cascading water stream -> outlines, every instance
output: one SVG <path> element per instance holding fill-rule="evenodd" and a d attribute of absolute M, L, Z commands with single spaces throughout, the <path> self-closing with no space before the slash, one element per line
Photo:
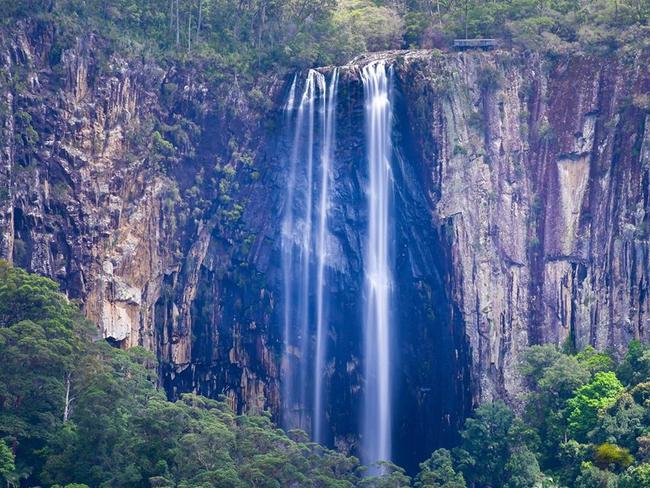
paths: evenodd
<path fill-rule="evenodd" d="M 289 92 L 287 100 L 287 102 L 285 105 L 285 110 L 288 114 L 294 108 L 295 102 L 296 85 L 297 81 L 297 75 L 294 75 L 294 76 Z"/>
<path fill-rule="evenodd" d="M 283 409 L 285 426 L 310 430 L 317 441 L 323 441 L 324 405 L 323 377 L 327 351 L 326 346 L 327 336 L 326 303 L 327 217 L 329 198 L 330 165 L 334 144 L 334 123 L 338 70 L 333 72 L 329 88 L 324 75 L 314 70 L 309 70 L 300 101 L 296 104 L 297 79 L 292 82 L 286 106 L 288 123 L 291 122 L 292 111 L 296 111 L 293 128 L 293 138 L 287 187 L 287 198 L 282 229 L 282 258 L 284 289 L 284 340 Z M 315 153 L 320 155 L 320 184 L 316 184 Z M 313 312 L 313 296 L 316 302 L 315 331 Z M 314 213 L 318 218 L 317 229 L 314 229 Z M 316 269 L 315 281 L 312 271 L 314 258 Z M 319 198 L 316 203 L 314 196 L 320 186 Z M 310 344 L 315 332 L 315 348 Z"/>
<path fill-rule="evenodd" d="M 297 346 L 302 350 L 309 326 L 308 302 L 309 284 L 309 235 L 305 236 L 305 227 L 311 228 L 311 206 L 305 206 L 301 209 L 299 203 L 303 198 L 311 202 L 311 184 L 299 185 L 305 170 L 307 180 L 311 179 L 313 151 L 310 147 L 305 155 L 302 143 L 306 129 L 308 140 L 313 140 L 314 122 L 314 72 L 310 71 L 297 107 L 293 131 L 293 140 L 287 184 L 287 202 L 282 227 L 282 259 L 284 290 L 284 322 L 283 327 L 285 351 L 285 374 L 283 379 L 284 419 L 285 424 L 305 428 L 303 378 L 300 362 L 300 354 L 296 354 Z M 296 106 L 296 78 L 294 78 L 286 106 L 288 120 L 290 120 L 291 112 Z M 294 247 L 298 248 L 297 263 L 294 254 Z M 305 159 L 305 169 L 299 165 Z M 296 420 L 294 413 L 297 410 L 298 416 Z"/>
<path fill-rule="evenodd" d="M 326 442 L 325 414 L 328 325 L 327 312 L 328 210 L 331 188 L 331 164 L 333 160 L 338 70 L 333 71 L 329 84 L 321 73 L 310 69 L 301 96 L 297 97 L 297 80 L 292 83 L 286 107 L 289 119 L 294 111 L 293 137 L 282 238 L 282 251 L 284 282 L 284 330 L 285 352 L 283 384 L 285 426 L 310 430 L 316 442 Z M 365 242 L 363 323 L 365 390 L 362 429 L 362 450 L 365 463 L 391 459 L 391 380 L 390 375 L 391 273 L 391 248 L 390 217 L 393 195 L 391 164 L 392 145 L 391 130 L 390 71 L 382 61 L 364 66 L 361 73 L 365 97 L 366 138 L 368 173 L 367 199 L 368 207 L 367 238 Z"/>
<path fill-rule="evenodd" d="M 331 160 L 333 156 L 337 90 L 338 84 L 338 67 L 332 73 L 329 91 L 326 90 L 324 77 L 322 91 L 327 96 L 321 115 L 321 125 L 323 129 L 323 142 L 321 152 L 321 176 L 319 214 L 319 225 L 317 254 L 318 264 L 317 274 L 316 339 L 316 356 L 314 374 L 315 379 L 314 396 L 314 424 L 313 435 L 316 442 L 323 442 L 325 438 L 323 430 L 323 424 L 325 416 L 323 378 L 325 371 L 325 363 L 327 351 L 327 326 L 325 312 L 326 288 L 325 267 L 327 259 L 327 239 L 328 235 L 327 222 L 329 199 L 329 185 Z"/>
<path fill-rule="evenodd" d="M 364 461 L 370 463 L 391 458 L 391 378 L 390 363 L 391 289 L 392 276 L 391 269 L 391 252 L 390 217 L 393 195 L 391 167 L 392 149 L 391 130 L 390 71 L 382 61 L 369 64 L 362 69 L 362 78 L 365 100 L 366 134 L 368 165 L 368 230 L 365 257 L 364 358 L 366 384 L 364 404 L 362 441 Z"/>
<path fill-rule="evenodd" d="M 299 232 L 301 240 L 299 267 L 302 273 L 300 280 L 301 286 L 299 298 L 299 333 L 300 353 L 303 358 L 310 358 L 310 308 L 312 235 L 313 225 L 313 193 L 314 157 L 315 107 L 317 92 L 323 85 L 319 82 L 323 75 L 311 69 L 308 75 L 307 82 L 301 105 L 306 104 L 308 108 L 307 133 L 307 139 L 305 151 L 305 172 L 304 211 L 301 228 Z M 306 425 L 309 421 L 304 415 L 307 403 L 309 370 L 307 366 L 308 359 L 300 364 L 300 401 L 302 416 L 301 425 Z"/>

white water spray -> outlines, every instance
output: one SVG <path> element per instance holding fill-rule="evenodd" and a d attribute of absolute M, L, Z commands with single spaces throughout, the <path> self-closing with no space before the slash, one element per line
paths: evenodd
<path fill-rule="evenodd" d="M 362 79 L 365 97 L 366 135 L 368 163 L 368 231 L 365 258 L 364 360 L 366 384 L 363 418 L 363 446 L 364 462 L 369 463 L 391 459 L 391 387 L 390 366 L 391 288 L 392 276 L 390 264 L 391 249 L 390 216 L 393 195 L 391 167 L 392 141 L 391 132 L 390 72 L 383 62 L 374 62 L 362 68 Z"/>
<path fill-rule="evenodd" d="M 327 350 L 327 326 L 325 314 L 325 289 L 326 285 L 325 274 L 325 266 L 327 259 L 327 241 L 328 235 L 327 222 L 329 202 L 329 185 L 331 161 L 333 156 L 336 107 L 336 99 L 338 83 L 338 67 L 333 72 L 328 92 L 326 88 L 324 78 L 322 90 L 326 93 L 327 98 L 321 113 L 321 127 L 323 127 L 323 140 L 321 152 L 321 175 L 319 213 L 319 224 L 317 253 L 318 267 L 317 271 L 316 342 L 316 356 L 314 374 L 315 379 L 314 396 L 314 430 L 313 435 L 316 442 L 324 442 L 323 422 L 325 417 L 323 380 Z"/>
<path fill-rule="evenodd" d="M 325 289 L 326 273 L 327 214 L 328 210 L 330 167 L 334 143 L 334 123 L 338 70 L 334 71 L 329 88 L 324 75 L 314 70 L 309 70 L 301 98 L 296 104 L 296 78 L 292 83 L 285 107 L 290 121 L 294 108 L 295 114 L 289 174 L 287 185 L 287 198 L 282 229 L 282 255 L 284 290 L 284 373 L 282 383 L 284 426 L 310 430 L 317 441 L 323 441 L 324 407 L 323 376 L 327 350 L 326 293 Z M 320 154 L 320 183 L 317 184 L 315 154 Z M 312 299 L 316 300 L 315 331 Z M 312 271 L 314 258 L 316 267 L 315 283 Z M 315 352 L 310 339 L 316 335 Z M 319 186 L 320 190 L 318 201 L 313 198 Z M 314 229 L 314 213 L 318 218 L 317 229 Z M 311 413 L 308 404 L 311 400 Z"/>

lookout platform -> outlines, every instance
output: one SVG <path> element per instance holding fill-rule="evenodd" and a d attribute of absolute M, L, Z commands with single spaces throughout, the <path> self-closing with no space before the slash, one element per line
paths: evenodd
<path fill-rule="evenodd" d="M 487 50 L 491 49 L 496 48 L 498 44 L 496 39 L 454 39 L 454 48 L 459 50 L 476 49 L 482 49 Z"/>

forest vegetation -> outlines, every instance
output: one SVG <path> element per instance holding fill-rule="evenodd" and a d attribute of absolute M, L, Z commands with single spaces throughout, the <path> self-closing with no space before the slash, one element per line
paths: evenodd
<path fill-rule="evenodd" d="M 619 49 L 643 49 L 648 47 L 649 33 L 650 0 L 242 0 L 26 0 L 20 1 L 0 0 L 0 16 L 5 25 L 11 27 L 17 19 L 52 22 L 58 31 L 59 51 L 79 36 L 93 32 L 113 41 L 113 48 L 123 52 L 141 53 L 170 61 L 187 60 L 208 62 L 221 76 L 238 75 L 245 79 L 280 70 L 347 62 L 356 55 L 369 51 L 409 48 L 448 48 L 456 37 L 495 37 L 505 45 L 557 54 L 579 53 L 606 54 Z"/>
<path fill-rule="evenodd" d="M 650 485 L 650 346 L 632 341 L 625 357 L 617 363 L 610 355 L 589 348 L 571 355 L 549 345 L 529 347 L 520 370 L 530 388 L 520 415 L 500 401 L 479 406 L 465 424 L 458 448 L 436 450 L 412 479 L 400 468 L 387 462 L 381 477 L 364 476 L 366 470 L 356 458 L 318 446 L 299 430 L 286 433 L 274 426 L 269 414 L 235 415 L 224 397 L 218 401 L 187 393 L 177 402 L 167 401 L 158 384 L 156 359 L 142 348 L 120 350 L 93 338 L 95 328 L 59 290 L 55 282 L 0 262 L 0 390 L 0 478 L 7 486 L 112 487 L 176 487 L 180 488 L 305 486 L 341 488 L 355 486 L 383 488 L 412 486 L 422 488 L 504 487 L 644 488 Z"/>

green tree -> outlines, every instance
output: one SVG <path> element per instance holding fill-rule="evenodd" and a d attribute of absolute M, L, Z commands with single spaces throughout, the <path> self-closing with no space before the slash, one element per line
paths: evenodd
<path fill-rule="evenodd" d="M 84 344 L 90 332 L 88 324 L 78 311 L 58 290 L 58 286 L 51 280 L 31 274 L 0 261 L 0 355 L 3 359 L 3 366 L 0 370 L 0 435 L 13 446 L 20 472 L 37 472 L 43 461 L 42 451 L 51 435 L 63 424 L 70 406 L 69 388 L 77 373 L 79 359 L 83 353 Z"/>
<path fill-rule="evenodd" d="M 594 455 L 594 461 L 596 465 L 602 469 L 609 469 L 613 468 L 624 469 L 631 465 L 634 459 L 630 453 L 629 450 L 615 445 L 613 444 L 605 443 L 596 447 Z"/>
<path fill-rule="evenodd" d="M 565 411 L 568 402 L 572 397 L 575 390 L 589 381 L 590 373 L 576 358 L 562 354 L 555 348 L 551 346 L 533 346 L 525 353 L 522 371 L 529 383 L 531 390 L 527 398 L 524 416 L 524 421 L 538 433 L 540 440 L 540 453 L 543 466 L 558 467 L 562 464 L 558 456 L 560 444 L 566 441 L 567 425 Z"/>
<path fill-rule="evenodd" d="M 531 388 L 536 389 L 538 385 L 548 368 L 555 364 L 563 355 L 554 345 L 550 344 L 544 345 L 535 345 L 525 349 L 522 355 L 522 363 L 520 367 L 520 371 L 529 382 Z"/>
<path fill-rule="evenodd" d="M 380 473 L 365 477 L 359 482 L 358 486 L 365 488 L 406 488 L 411 486 L 411 479 L 405 473 L 404 469 L 390 462 L 385 461 L 381 461 L 370 467 L 371 471 Z"/>
<path fill-rule="evenodd" d="M 504 486 L 507 478 L 506 473 L 506 465 L 510 456 L 511 442 L 511 430 L 515 421 L 515 415 L 501 400 L 493 403 L 481 405 L 474 413 L 474 418 L 467 419 L 461 435 L 463 441 L 462 447 L 466 454 L 461 460 L 461 468 L 467 480 L 480 485 L 495 486 Z"/>
<path fill-rule="evenodd" d="M 611 443 L 618 444 L 633 450 L 637 450 L 637 438 L 643 435 L 647 429 L 646 418 L 646 409 L 636 402 L 634 397 L 628 392 L 622 394 L 612 407 L 604 411 L 599 415 L 596 429 L 590 433 L 590 441 L 600 443 Z"/>
<path fill-rule="evenodd" d="M 415 488 L 465 488 L 466 484 L 463 475 L 455 470 L 451 454 L 447 449 L 439 449 L 434 451 L 429 459 L 419 465 L 420 471 L 415 480 Z"/>
<path fill-rule="evenodd" d="M 607 354 L 596 351 L 592 346 L 588 346 L 576 355 L 576 360 L 592 373 L 613 371 L 615 368 L 614 360 Z"/>
<path fill-rule="evenodd" d="M 333 20 L 337 30 L 346 35 L 347 41 L 356 52 L 375 51 L 401 47 L 403 28 L 403 21 L 398 12 L 386 5 L 379 5 L 371 0 L 341 0 L 335 14 Z"/>
<path fill-rule="evenodd" d="M 0 440 L 0 479 L 8 483 L 14 472 L 16 468 L 15 463 L 15 457 L 12 451 L 6 444 L 4 441 Z"/>
<path fill-rule="evenodd" d="M 585 462 L 581 467 L 580 473 L 575 482 L 575 488 L 619 488 L 619 477 L 615 474 L 608 471 L 599 469 L 589 462 Z"/>
<path fill-rule="evenodd" d="M 647 488 L 650 484 L 650 464 L 645 463 L 637 466 L 630 467 L 621 478 L 620 488 Z"/>
<path fill-rule="evenodd" d="M 594 429 L 597 425 L 599 413 L 614 405 L 624 390 L 624 387 L 613 372 L 600 372 L 595 374 L 594 379 L 589 383 L 577 389 L 575 395 L 567 403 L 567 415 L 569 432 L 578 440 L 585 440 L 588 433 Z"/>
<path fill-rule="evenodd" d="M 563 486 L 568 486 L 572 485 L 580 474 L 582 464 L 591 459 L 592 451 L 591 447 L 587 444 L 581 444 L 573 439 L 569 440 L 560 444 L 559 455 L 559 466 L 556 470 L 559 480 Z"/>
<path fill-rule="evenodd" d="M 510 457 L 505 467 L 505 474 L 507 481 L 504 488 L 529 488 L 541 484 L 543 477 L 537 460 L 534 454 L 525 447 L 515 450 Z"/>
<path fill-rule="evenodd" d="M 650 381 L 650 346 L 634 339 L 628 346 L 628 351 L 618 367 L 617 371 L 617 375 L 625 385 L 632 386 L 643 382 Z"/>

